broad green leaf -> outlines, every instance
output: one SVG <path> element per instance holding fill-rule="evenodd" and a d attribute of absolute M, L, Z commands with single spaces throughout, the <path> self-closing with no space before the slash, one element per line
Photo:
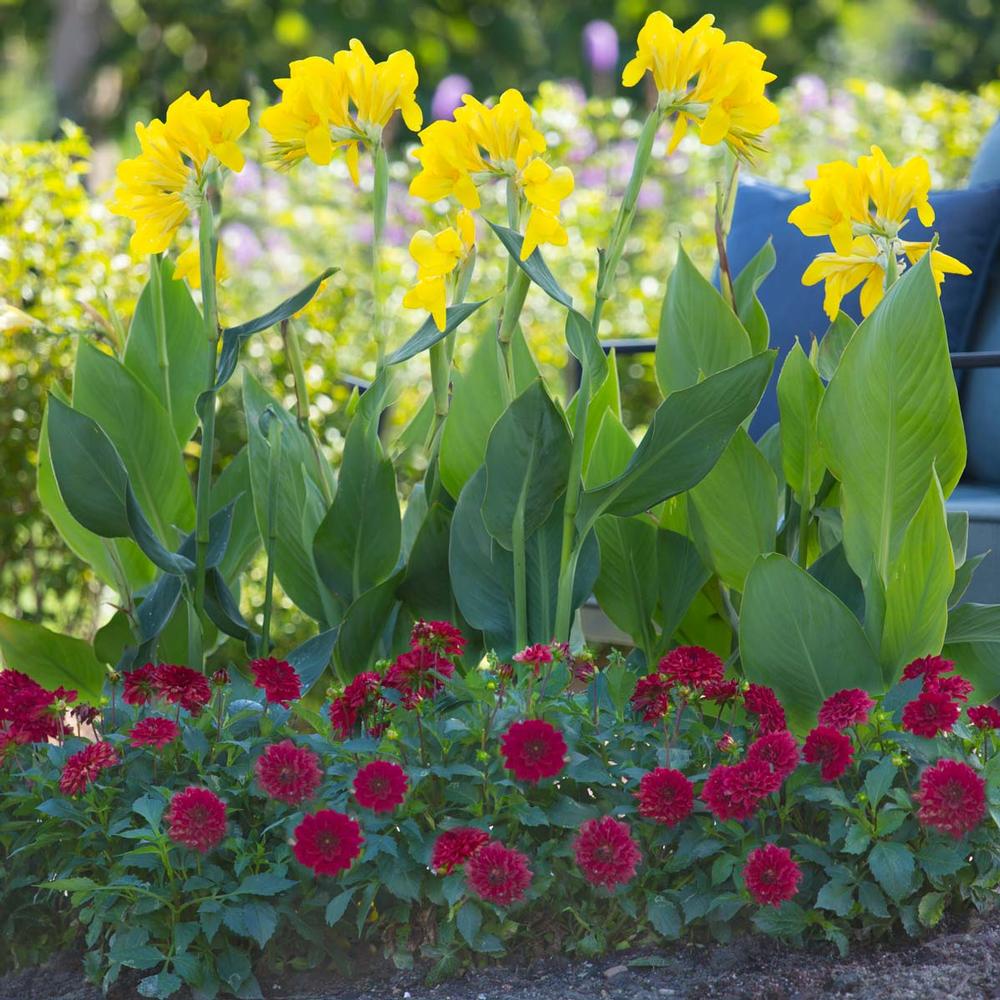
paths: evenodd
<path fill-rule="evenodd" d="M 111 539 L 103 537 L 85 528 L 69 511 L 59 491 L 51 461 L 48 426 L 48 408 L 46 408 L 40 432 L 36 488 L 42 508 L 72 552 L 91 567 L 100 580 L 119 592 L 119 596 L 124 598 L 129 591 L 133 592 L 151 583 L 157 570 L 130 538 Z"/>
<path fill-rule="evenodd" d="M 948 602 L 949 611 L 956 608 L 960 603 L 972 582 L 975 572 L 990 553 L 986 552 L 969 558 L 956 567 L 955 580 Z"/>
<path fill-rule="evenodd" d="M 451 514 L 441 503 L 433 503 L 419 527 L 407 560 L 406 574 L 398 592 L 400 598 L 417 618 L 454 620 L 457 614 L 451 587 L 448 563 Z"/>
<path fill-rule="evenodd" d="M 265 872 L 244 877 L 233 894 L 240 895 L 274 896 L 284 892 L 296 885 L 295 881 L 276 874 L 272 872 Z"/>
<path fill-rule="evenodd" d="M 654 632 L 652 620 L 658 597 L 657 547 L 656 543 L 657 529 L 648 519 L 637 517 L 626 518 L 607 515 L 598 519 L 595 526 L 600 552 L 600 571 L 593 591 L 602 609 L 611 621 L 634 639 L 637 644 L 652 655 Z"/>
<path fill-rule="evenodd" d="M 868 864 L 872 874 L 882 888 L 898 904 L 913 891 L 915 863 L 913 854 L 905 844 L 889 841 L 879 841 L 872 849 L 868 857 Z"/>
<path fill-rule="evenodd" d="M 511 257 L 528 277 L 554 300 L 567 308 L 572 308 L 572 299 L 558 284 L 541 255 L 537 247 L 526 260 L 521 260 L 521 250 L 523 243 L 523 236 L 512 229 L 492 223 L 490 225 Z"/>
<path fill-rule="evenodd" d="M 229 540 L 225 553 L 218 567 L 223 577 L 230 585 L 234 585 L 261 544 L 261 538 L 254 511 L 252 488 L 250 478 L 249 449 L 244 446 L 222 471 L 212 486 L 212 514 L 221 509 L 227 504 L 235 501 Z"/>
<path fill-rule="evenodd" d="M 433 317 L 429 316 L 415 334 L 401 347 L 387 356 L 385 360 L 386 365 L 393 365 L 401 363 L 428 349 L 457 329 L 464 321 L 481 307 L 487 300 L 477 302 L 463 303 L 447 307 L 445 326 L 443 330 L 438 329 Z"/>
<path fill-rule="evenodd" d="M 346 606 L 391 574 L 399 558 L 401 539 L 401 522 L 394 466 L 382 449 L 375 426 L 357 415 L 352 422 L 347 434 L 336 494 L 315 535 L 313 551 L 317 572 L 324 583 Z"/>
<path fill-rule="evenodd" d="M 37 624 L 13 618 L 0 614 L 0 647 L 5 667 L 26 674 L 46 689 L 53 690 L 61 686 L 77 690 L 80 701 L 96 704 L 100 701 L 107 672 L 89 644 L 79 639 L 55 633 Z"/>
<path fill-rule="evenodd" d="M 782 464 L 786 481 L 803 504 L 811 504 L 823 481 L 825 468 L 820 454 L 817 429 L 817 416 L 824 392 L 822 380 L 797 340 L 787 356 L 777 382 L 777 397 L 779 406 Z"/>
<path fill-rule="evenodd" d="M 696 384 L 706 377 L 730 368 L 751 357 L 752 351 L 749 337 L 736 315 L 719 293 L 691 262 L 683 248 L 679 247 L 677 262 L 670 276 L 662 308 L 655 360 L 657 380 L 664 396 Z"/>
<path fill-rule="evenodd" d="M 619 414 L 606 409 L 601 418 L 585 467 L 583 480 L 586 487 L 593 487 L 614 479 L 623 472 L 636 448 L 631 435 L 622 422 Z M 588 427 L 590 414 L 588 412 Z"/>
<path fill-rule="evenodd" d="M 847 917 L 853 907 L 854 895 L 853 887 L 850 883 L 834 878 L 821 887 L 817 895 L 816 908 L 829 910 L 841 917 Z"/>
<path fill-rule="evenodd" d="M 956 569 L 966 562 L 968 552 L 969 516 L 967 511 L 950 511 L 946 511 L 947 526 L 954 558 Z"/>
<path fill-rule="evenodd" d="M 956 671 L 976 685 L 975 701 L 986 702 L 1000 696 L 1000 605 L 988 605 L 965 603 L 953 608 L 949 616 L 943 655 L 957 662 Z"/>
<path fill-rule="evenodd" d="M 303 697 L 314 687 L 330 664 L 338 631 L 334 628 L 320 633 L 308 639 L 287 655 L 286 659 L 295 669 L 299 676 Z"/>
<path fill-rule="evenodd" d="M 183 448 L 191 437 L 197 424 L 194 401 L 205 387 L 211 350 L 200 312 L 193 300 L 185 282 L 173 280 L 174 264 L 164 255 L 159 262 L 165 332 L 165 350 L 162 354 L 158 344 L 154 280 L 150 280 L 143 288 L 135 307 L 122 360 L 154 396 L 170 417 L 179 447 Z"/>
<path fill-rule="evenodd" d="M 714 467 L 689 493 L 689 512 L 694 540 L 722 581 L 733 590 L 742 591 L 746 577 L 756 557 L 774 551 L 777 516 L 777 482 L 769 463 L 744 430 L 739 428 Z"/>
<path fill-rule="evenodd" d="M 675 904 L 660 896 L 650 896 L 647 902 L 646 913 L 649 922 L 657 933 L 669 939 L 675 939 L 679 937 L 683 926 L 683 922 L 680 913 Z"/>
<path fill-rule="evenodd" d="M 582 529 L 589 528 L 601 513 L 624 515 L 641 513 L 670 497 L 692 488 L 709 472 L 744 419 L 752 413 L 766 386 L 774 360 L 774 352 L 767 352 L 712 375 L 695 385 L 671 393 L 655 412 L 650 425 L 624 471 L 614 480 L 587 490 L 582 496 L 578 522 Z"/>
<path fill-rule="evenodd" d="M 334 661 L 341 677 L 347 681 L 368 668 L 380 654 L 382 640 L 390 623 L 393 610 L 397 602 L 396 591 L 404 576 L 406 569 L 400 568 L 396 573 L 364 593 L 348 607 L 340 624 L 334 649 Z"/>
<path fill-rule="evenodd" d="M 276 517 L 277 537 L 274 552 L 275 573 L 285 592 L 296 605 L 315 620 L 333 625 L 335 616 L 324 600 L 325 588 L 317 574 L 313 559 L 313 539 L 325 512 L 322 498 L 313 473 L 315 458 L 311 446 L 292 415 L 276 402 L 250 374 L 243 377 L 243 399 L 247 426 L 251 486 L 258 527 L 262 537 L 267 537 L 268 468 L 269 446 L 260 429 L 260 417 L 267 408 L 282 425 Z"/>
<path fill-rule="evenodd" d="M 885 583 L 908 525 L 925 496 L 932 466 L 936 468 L 945 499 L 958 481 L 965 464 L 966 450 L 957 390 L 951 368 L 942 313 L 930 267 L 928 254 L 901 278 L 851 338 L 821 405 L 818 423 L 820 441 L 828 466 L 842 485 L 845 547 L 851 565 L 863 580 L 871 564 Z"/>
<path fill-rule="evenodd" d="M 324 281 L 339 269 L 332 267 L 327 269 L 296 293 L 282 302 L 267 313 L 241 324 L 222 331 L 222 347 L 218 361 L 215 388 L 218 389 L 227 383 L 234 373 L 238 362 L 241 345 L 251 336 L 292 317 L 307 305 L 320 289 Z"/>
<path fill-rule="evenodd" d="M 954 557 L 945 514 L 944 500 L 936 474 L 932 471 L 926 495 L 908 527 L 898 554 L 891 564 L 886 591 L 886 605 L 881 654 L 886 686 L 893 684 L 906 664 L 916 657 L 938 653 L 944 640 L 948 621 L 948 599 L 954 583 L 955 573 Z"/>
<path fill-rule="evenodd" d="M 877 694 L 883 690 L 882 671 L 860 625 L 848 608 L 816 580 L 782 555 L 774 554 L 758 559 L 747 578 L 740 615 L 740 648 L 745 674 L 750 680 L 774 687 L 794 726 L 801 731 L 814 724 L 819 705 L 830 695 L 845 688 L 860 688 Z"/>
<path fill-rule="evenodd" d="M 584 467 L 589 466 L 597 436 L 605 416 L 609 414 L 621 420 L 621 404 L 619 380 L 614 351 L 608 357 L 608 364 L 605 376 L 596 389 L 589 402 L 585 432 L 584 451 Z M 575 414 L 575 404 L 578 397 L 574 397 L 566 412 L 567 420 L 572 427 Z"/>
<path fill-rule="evenodd" d="M 493 427 L 488 442 L 485 459 L 487 481 L 482 511 L 483 520 L 491 535 L 508 550 L 513 550 L 516 536 L 526 540 L 546 521 L 556 501 L 565 490 L 570 461 L 571 440 L 564 418 L 549 396 L 542 380 L 537 380 L 507 408 Z"/>
<path fill-rule="evenodd" d="M 565 332 L 568 347 L 573 355 L 585 369 L 589 369 L 593 384 L 600 384 L 606 379 L 609 365 L 608 360 L 590 321 L 574 309 L 568 309 Z"/>
<path fill-rule="evenodd" d="M 659 610 L 659 623 L 662 631 L 661 644 L 662 649 L 669 645 L 673 636 L 698 593 L 711 576 L 711 572 L 704 564 L 695 546 L 689 538 L 676 532 L 662 528 L 657 531 L 657 559 Z"/>
<path fill-rule="evenodd" d="M 920 923 L 926 927 L 934 927 L 940 922 L 944 915 L 945 909 L 949 894 L 947 892 L 931 891 L 922 896 L 918 905 L 918 916 Z"/>
<path fill-rule="evenodd" d="M 456 916 L 456 924 L 463 938 L 470 947 L 475 947 L 476 940 L 482 923 L 482 911 L 473 900 L 467 899 L 460 908 Z"/>
<path fill-rule="evenodd" d="M 194 525 L 194 505 L 191 489 L 175 433 L 166 412 L 145 386 L 120 362 L 82 340 L 78 348 L 73 387 L 73 407 L 96 421 L 111 440 L 121 457 L 138 500 L 161 542 L 172 550 L 178 540 L 176 530 L 189 531 Z"/>
<path fill-rule="evenodd" d="M 775 268 L 776 258 L 770 236 L 766 242 L 735 278 L 733 284 L 736 312 L 749 337 L 753 353 L 760 353 L 768 348 L 770 331 L 768 318 L 756 294 L 761 284 Z"/>
<path fill-rule="evenodd" d="M 821 378 L 828 382 L 833 378 L 845 348 L 857 329 L 857 324 L 846 314 L 839 311 L 837 316 L 829 326 L 819 343 L 817 361 L 818 370 Z"/>
<path fill-rule="evenodd" d="M 325 919 L 328 926 L 333 926 L 342 918 L 355 893 L 355 888 L 350 888 L 339 893 L 332 898 L 328 904 L 325 911 Z"/>

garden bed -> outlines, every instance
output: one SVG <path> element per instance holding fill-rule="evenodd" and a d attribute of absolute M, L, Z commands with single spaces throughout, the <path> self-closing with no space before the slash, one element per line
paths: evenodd
<path fill-rule="evenodd" d="M 558 956 L 522 966 L 498 963 L 430 988 L 424 984 L 425 969 L 379 973 L 380 963 L 364 978 L 347 981 L 334 972 L 295 976 L 289 981 L 261 975 L 268 1000 L 520 1000 L 610 1000 L 614 998 L 649 1000 L 716 997 L 776 1000 L 837 996 L 926 1000 L 938 997 L 969 1000 L 1000 996 L 1000 920 L 995 913 L 985 917 L 974 915 L 964 927 L 954 923 L 921 941 L 905 939 L 890 945 L 856 949 L 842 959 L 831 949 L 794 949 L 758 935 L 747 935 L 730 944 L 684 945 L 608 956 L 594 961 L 573 961 Z M 100 1000 L 100 990 L 81 980 L 78 956 L 65 954 L 46 966 L 0 976 L 0 1000 Z M 133 979 L 111 992 L 112 1000 L 135 996 Z"/>

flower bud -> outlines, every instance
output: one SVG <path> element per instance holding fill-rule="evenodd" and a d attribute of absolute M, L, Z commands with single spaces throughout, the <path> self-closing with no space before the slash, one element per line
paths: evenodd
<path fill-rule="evenodd" d="M 211 682 L 214 687 L 222 687 L 228 684 L 230 679 L 228 671 L 224 668 L 219 668 L 211 675 Z"/>

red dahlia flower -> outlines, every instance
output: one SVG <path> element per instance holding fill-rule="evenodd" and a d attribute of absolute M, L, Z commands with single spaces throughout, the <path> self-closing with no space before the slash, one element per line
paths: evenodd
<path fill-rule="evenodd" d="M 410 642 L 411 648 L 425 648 L 440 655 L 451 656 L 462 656 L 466 641 L 461 631 L 454 625 L 446 621 L 427 621 L 420 619 L 414 625 L 411 631 Z"/>
<path fill-rule="evenodd" d="M 736 698 L 740 691 L 740 683 L 734 679 L 708 682 L 701 687 L 701 693 L 703 697 L 720 705 L 724 704 Z"/>
<path fill-rule="evenodd" d="M 849 737 L 830 726 L 816 726 L 807 736 L 802 754 L 807 762 L 820 765 L 820 776 L 825 781 L 833 781 L 844 773 L 853 759 L 854 747 Z"/>
<path fill-rule="evenodd" d="M 792 899 L 796 893 L 803 874 L 800 867 L 793 861 L 789 849 L 769 844 L 750 852 L 743 873 L 745 883 L 754 900 L 761 905 L 780 906 L 782 902 Z"/>
<path fill-rule="evenodd" d="M 661 767 L 642 775 L 639 790 L 636 794 L 639 804 L 639 813 L 643 817 L 668 826 L 673 826 L 684 820 L 692 811 L 694 794 L 693 784 L 678 770 Z"/>
<path fill-rule="evenodd" d="M 918 791 L 914 797 L 920 804 L 918 818 L 922 824 L 938 830 L 956 839 L 960 839 L 978 825 L 986 812 L 985 781 L 968 764 L 950 759 L 944 759 L 923 771 Z"/>
<path fill-rule="evenodd" d="M 933 690 L 925 690 L 915 699 L 905 705 L 902 714 L 902 724 L 904 729 L 912 733 L 928 738 L 933 738 L 940 732 L 950 731 L 960 714 L 959 706 L 944 694 Z"/>
<path fill-rule="evenodd" d="M 642 856 L 627 824 L 609 815 L 596 819 L 591 819 L 583 823 L 573 845 L 576 862 L 586 880 L 592 884 L 612 889 L 617 885 L 629 882 L 634 876 Z"/>
<path fill-rule="evenodd" d="M 125 703 L 136 706 L 142 706 L 148 703 L 157 693 L 155 683 L 156 669 L 151 662 L 123 674 L 123 685 L 122 698 Z"/>
<path fill-rule="evenodd" d="M 154 668 L 152 682 L 153 688 L 157 694 L 169 703 L 178 705 L 195 716 L 199 715 L 202 709 L 211 699 L 211 689 L 207 678 L 199 672 L 182 665 L 161 664 Z"/>
<path fill-rule="evenodd" d="M 955 662 L 939 656 L 927 656 L 912 660 L 902 671 L 902 680 L 909 680 L 921 677 L 925 681 L 929 678 L 936 678 L 942 674 L 951 672 L 955 666 Z"/>
<path fill-rule="evenodd" d="M 294 667 L 286 661 L 270 657 L 257 659 L 250 662 L 249 666 L 254 678 L 254 686 L 263 690 L 267 701 L 281 705 L 285 709 L 289 708 L 291 703 L 301 698 L 301 681 Z"/>
<path fill-rule="evenodd" d="M 969 696 L 974 691 L 974 685 L 964 678 L 958 675 L 948 676 L 926 677 L 923 686 L 923 691 L 933 691 L 959 701 L 967 701 Z"/>
<path fill-rule="evenodd" d="M 81 793 L 91 784 L 96 781 L 102 771 L 113 766 L 119 762 L 119 757 L 113 746 L 104 740 L 88 744 L 85 748 L 70 756 L 65 762 L 59 784 L 60 789 L 65 795 L 74 796 Z"/>
<path fill-rule="evenodd" d="M 404 708 L 411 709 L 424 699 L 431 698 L 444 687 L 443 678 L 450 678 L 454 673 L 454 665 L 451 660 L 423 647 L 418 647 L 400 655 L 395 659 L 386 672 L 382 681 L 383 687 L 399 690 Z"/>
<path fill-rule="evenodd" d="M 353 783 L 355 797 L 360 805 L 375 812 L 384 813 L 392 812 L 404 800 L 408 786 L 408 779 L 402 767 L 392 762 L 377 760 L 369 763 L 360 768 Z"/>
<path fill-rule="evenodd" d="M 385 703 L 381 696 L 381 677 L 377 672 L 367 671 L 359 674 L 347 685 L 340 696 L 332 700 L 329 709 L 329 715 L 335 735 L 342 740 L 348 739 L 359 722 L 369 724 L 381 705 Z"/>
<path fill-rule="evenodd" d="M 787 722 L 785 713 L 773 689 L 764 685 L 750 683 L 744 694 L 744 704 L 746 711 L 758 717 L 758 727 L 761 734 L 787 730 Z"/>
<path fill-rule="evenodd" d="M 799 747 L 793 736 L 787 731 L 768 733 L 760 737 L 747 749 L 747 760 L 761 761 L 768 765 L 780 781 L 784 781 L 795 769 L 799 762 Z"/>
<path fill-rule="evenodd" d="M 298 861 L 319 875 L 334 875 L 349 869 L 360 853 L 363 839 L 358 823 L 348 815 L 333 810 L 325 809 L 304 817 L 293 833 L 293 851 Z"/>
<path fill-rule="evenodd" d="M 689 688 L 702 688 L 708 684 L 717 684 L 723 681 L 724 666 L 722 661 L 715 653 L 698 646 L 681 646 L 672 650 L 659 662 L 658 671 L 672 684 Z"/>
<path fill-rule="evenodd" d="M 204 854 L 220 843 L 226 834 L 226 804 L 208 788 L 191 786 L 174 794 L 165 815 L 168 835 L 174 842 Z"/>
<path fill-rule="evenodd" d="M 731 754 L 735 752 L 739 749 L 739 745 L 730 732 L 726 732 L 717 740 L 715 746 L 721 753 Z"/>
<path fill-rule="evenodd" d="M 654 723 L 663 718 L 669 711 L 671 686 L 664 676 L 657 672 L 649 674 L 639 679 L 630 700 L 633 710 L 641 714 L 644 721 Z"/>
<path fill-rule="evenodd" d="M 542 720 L 525 720 L 511 724 L 501 739 L 501 749 L 505 768 L 511 771 L 518 780 L 533 783 L 559 774 L 564 765 L 567 747 L 564 737 L 556 728 Z"/>
<path fill-rule="evenodd" d="M 471 827 L 458 827 L 442 832 L 437 838 L 432 849 L 431 869 L 446 875 L 451 873 L 453 869 L 467 862 L 490 838 L 486 831 Z"/>
<path fill-rule="evenodd" d="M 747 760 L 735 765 L 719 765 L 709 775 L 702 790 L 701 797 L 715 816 L 720 820 L 734 819 L 740 821 L 750 818 L 758 808 L 760 801 L 780 787 L 780 781 L 767 764 L 759 760 Z"/>
<path fill-rule="evenodd" d="M 990 705 L 979 705 L 968 708 L 968 716 L 970 721 L 977 727 L 981 729 L 1000 729 L 1000 712 L 994 707 Z"/>
<path fill-rule="evenodd" d="M 178 738 L 180 734 L 180 728 L 173 720 L 156 716 L 149 716 L 136 724 L 129 733 L 131 746 L 136 747 L 153 747 L 157 749 L 161 749 Z"/>
<path fill-rule="evenodd" d="M 466 864 L 467 887 L 482 899 L 503 906 L 508 906 L 522 899 L 530 884 L 532 875 L 526 855 L 514 849 L 508 848 L 498 841 L 490 841 L 478 848 Z"/>
<path fill-rule="evenodd" d="M 77 693 L 60 687 L 54 691 L 47 690 L 25 674 L 15 670 L 3 669 L 0 673 L 0 728 L 7 732 L 7 741 L 13 743 L 44 742 L 61 734 L 61 721 L 68 702 L 75 701 Z"/>
<path fill-rule="evenodd" d="M 552 648 L 544 644 L 533 644 L 513 655 L 513 661 L 520 663 L 530 665 L 536 677 L 540 674 L 541 667 L 553 661 Z"/>
<path fill-rule="evenodd" d="M 319 756 L 308 748 L 298 747 L 288 739 L 269 745 L 257 760 L 255 766 L 255 774 L 262 789 L 272 798 L 290 805 L 297 805 L 311 798 L 322 781 L 322 775 Z"/>
<path fill-rule="evenodd" d="M 866 692 L 860 689 L 846 689 L 833 694 L 823 702 L 818 714 L 818 723 L 841 731 L 849 726 L 867 723 L 871 709 L 875 703 Z"/>

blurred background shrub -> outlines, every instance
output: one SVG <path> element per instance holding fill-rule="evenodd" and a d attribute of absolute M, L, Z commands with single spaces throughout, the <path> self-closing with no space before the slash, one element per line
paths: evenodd
<path fill-rule="evenodd" d="M 48 4 L 0 0 L 0 465 L 0 609 L 88 636 L 108 615 L 96 583 L 67 551 L 39 508 L 34 492 L 34 464 L 45 392 L 56 383 L 68 388 L 76 335 L 115 341 L 123 338 L 146 270 L 126 253 L 129 230 L 105 209 L 115 162 L 134 148 L 130 123 L 159 113 L 178 92 L 210 87 L 217 97 L 251 96 L 255 115 L 273 98 L 269 78 L 282 73 L 290 58 L 331 51 L 356 34 L 381 53 L 406 45 L 417 54 L 426 117 L 447 115 L 469 83 L 481 98 L 513 84 L 534 91 L 535 107 L 556 159 L 572 166 L 578 187 L 565 208 L 571 244 L 547 257 L 565 288 L 586 302 L 592 295 L 594 248 L 603 243 L 627 177 L 643 111 L 618 92 L 617 76 L 650 3 L 580 2 L 335 2 L 64 0 Z M 770 180 L 798 187 L 820 161 L 856 155 L 878 141 L 892 161 L 919 152 L 928 158 L 936 188 L 962 184 L 984 134 L 1000 112 L 1000 85 L 994 83 L 1000 46 L 1000 27 L 980 13 L 990 0 L 903 0 L 724 3 L 712 7 L 728 33 L 762 46 L 779 78 L 782 117 L 754 171 Z M 306 162 L 288 175 L 266 167 L 263 137 L 252 129 L 247 168 L 227 181 L 221 236 L 230 274 L 221 292 L 222 322 L 232 323 L 264 311 L 331 263 L 341 268 L 300 320 L 314 426 L 331 454 L 340 449 L 348 391 L 341 376 L 370 374 L 375 356 L 367 328 L 370 260 L 370 176 L 355 190 L 340 159 L 323 169 Z M 614 301 L 609 304 L 602 333 L 612 338 L 653 334 L 678 239 L 707 274 L 713 265 L 712 211 L 723 159 L 718 148 L 690 156 L 697 139 L 689 137 L 670 159 L 660 138 Z M 393 343 L 400 344 L 422 319 L 400 305 L 415 272 L 405 248 L 414 229 L 433 222 L 433 210 L 405 193 L 415 165 L 398 141 L 393 157 L 385 262 Z M 522 321 L 539 362 L 554 374 L 566 363 L 559 310 L 541 294 L 531 294 Z M 630 357 L 619 364 L 629 425 L 642 425 L 655 399 L 645 360 Z M 291 382 L 276 335 L 251 342 L 254 367 L 273 391 L 292 402 Z M 392 414 L 396 431 L 413 414 L 428 385 L 422 356 L 405 365 L 403 393 Z M 471 296 L 488 297 L 502 288 L 505 257 L 485 238 Z M 220 410 L 221 455 L 234 455 L 246 433 L 232 390 Z M 682 23 L 701 12 L 700 1 L 662 4 Z M 275 624 L 292 635 L 297 621 L 287 614 Z M 256 592 L 252 579 L 243 601 L 252 614 Z M 588 23 L 611 14 L 622 42 L 606 22 Z M 847 70 L 868 73 L 877 83 L 849 77 Z M 413 455 L 412 477 L 420 475 L 420 454 Z M 468 351 L 473 323 L 458 350 Z"/>

